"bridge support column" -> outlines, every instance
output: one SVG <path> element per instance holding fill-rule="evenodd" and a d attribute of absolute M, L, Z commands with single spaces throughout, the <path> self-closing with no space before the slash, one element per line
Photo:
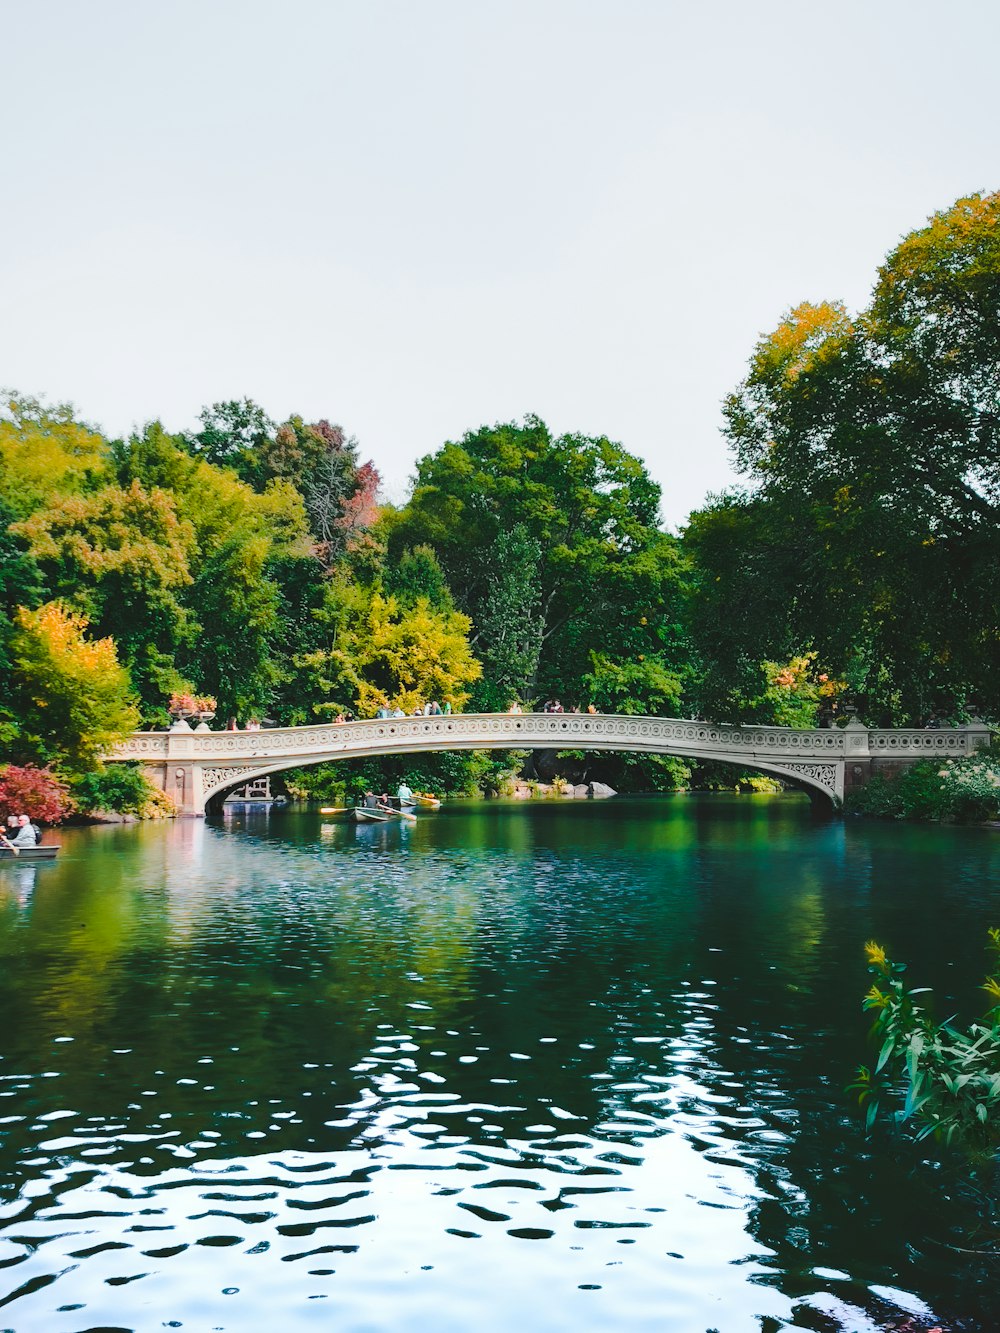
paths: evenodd
<path fill-rule="evenodd" d="M 172 801 L 180 817 L 201 817 L 205 814 L 202 786 L 202 765 L 198 762 L 173 760 L 166 762 L 145 762 L 142 766 L 144 774 L 153 786 L 160 790 Z"/>
<path fill-rule="evenodd" d="M 166 736 L 166 759 L 143 761 L 143 771 L 150 782 L 163 792 L 174 804 L 181 817 L 200 817 L 204 815 L 203 776 L 203 763 L 194 757 L 197 744 L 197 733 L 188 728 L 169 731 Z"/>

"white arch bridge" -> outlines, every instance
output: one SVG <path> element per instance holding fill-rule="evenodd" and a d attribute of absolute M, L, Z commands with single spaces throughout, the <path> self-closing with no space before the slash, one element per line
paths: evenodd
<path fill-rule="evenodd" d="M 642 752 L 721 762 L 756 770 L 799 786 L 839 807 L 847 791 L 865 784 L 875 772 L 894 769 L 922 758 L 957 758 L 989 743 L 990 731 L 984 723 L 937 730 L 877 730 L 853 721 L 843 728 L 805 730 L 747 725 L 720 726 L 689 720 L 634 715 L 530 714 L 481 714 L 396 718 L 240 732 L 195 730 L 180 722 L 167 732 L 136 732 L 107 758 L 111 761 L 140 760 L 149 778 L 173 800 L 182 815 L 203 816 L 207 803 L 254 779 L 294 768 L 363 757 L 468 749 L 538 749 Z"/>

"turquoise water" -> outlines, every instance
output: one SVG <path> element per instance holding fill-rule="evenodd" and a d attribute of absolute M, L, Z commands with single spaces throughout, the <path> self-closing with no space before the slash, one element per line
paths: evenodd
<path fill-rule="evenodd" d="M 881 1137 L 866 1142 L 844 1089 L 865 1049 L 863 941 L 873 936 L 910 962 L 913 981 L 937 987 L 941 1011 L 978 1010 L 986 926 L 1000 923 L 1000 838 L 990 832 L 817 820 L 801 797 L 710 797 L 579 803 L 453 805 L 410 826 L 325 825 L 317 813 L 63 832 L 63 855 L 52 865 L 0 864 L 0 1087 L 1 1327 L 23 1330 L 141 1329 L 534 1330 L 746 1330 L 931 1327 L 990 1329 L 1000 1325 L 1000 1262 L 976 1251 L 1000 1248 L 995 1177 L 959 1157 Z"/>

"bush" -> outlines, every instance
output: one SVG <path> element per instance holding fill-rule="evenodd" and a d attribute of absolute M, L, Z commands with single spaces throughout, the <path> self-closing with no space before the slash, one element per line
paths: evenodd
<path fill-rule="evenodd" d="M 137 763 L 118 763 L 82 776 L 75 782 L 73 792 L 77 806 L 81 812 L 110 811 L 123 814 L 133 814 L 145 818 L 154 818 L 175 813 L 172 802 L 148 781 Z"/>
<path fill-rule="evenodd" d="M 6 821 L 8 815 L 26 813 L 35 821 L 44 824 L 59 824 L 74 809 L 74 802 L 66 786 L 49 769 L 32 766 L 7 765 L 0 769 L 0 819 Z"/>
<path fill-rule="evenodd" d="M 988 749 L 941 766 L 940 761 L 920 761 L 903 770 L 894 779 L 878 775 L 865 787 L 847 797 L 847 809 L 873 817 L 917 820 L 953 820 L 959 822 L 979 822 L 1000 817 L 1000 750 L 994 745 Z"/>
<path fill-rule="evenodd" d="M 950 802 L 955 818 L 963 822 L 978 822 L 997 818 L 1000 813 L 1000 756 L 992 746 L 989 751 L 947 765 L 938 772 L 942 790 Z"/>
<path fill-rule="evenodd" d="M 978 1151 L 993 1151 L 1000 1142 L 1000 982 L 988 976 L 983 988 L 994 1002 L 983 1018 L 962 1029 L 951 1020 L 937 1025 L 914 997 L 925 991 L 909 988 L 902 977 L 906 965 L 891 962 L 880 945 L 870 941 L 865 947 L 874 981 L 863 1002 L 864 1010 L 876 1013 L 871 1035 L 881 1043 L 875 1069 L 860 1066 L 854 1087 L 865 1110 L 868 1129 L 880 1115 L 884 1099 L 903 1102 L 892 1114 L 897 1124 L 918 1123 L 917 1139 L 932 1135 L 948 1143 L 957 1142 Z M 1000 930 L 988 932 L 995 965 L 1000 962 Z"/>

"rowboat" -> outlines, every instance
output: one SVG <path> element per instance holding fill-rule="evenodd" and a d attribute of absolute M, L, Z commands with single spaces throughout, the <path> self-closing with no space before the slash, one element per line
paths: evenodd
<path fill-rule="evenodd" d="M 9 860 L 17 859 L 23 861 L 54 860 L 60 850 L 60 845 L 55 844 L 37 845 L 33 847 L 23 847 L 14 851 L 7 848 L 0 848 L 0 857 Z"/>
<path fill-rule="evenodd" d="M 435 809 L 439 809 L 442 803 L 440 799 L 426 795 L 418 794 L 414 797 L 418 805 L 424 808 Z"/>
<path fill-rule="evenodd" d="M 343 821 L 351 818 L 352 810 L 350 807 L 321 807 L 319 813 L 329 819 L 337 821 Z"/>
<path fill-rule="evenodd" d="M 365 822 L 373 822 L 377 823 L 388 822 L 390 816 L 386 811 L 370 808 L 364 808 L 356 807 L 353 811 L 353 816 L 356 821 L 360 823 Z"/>

